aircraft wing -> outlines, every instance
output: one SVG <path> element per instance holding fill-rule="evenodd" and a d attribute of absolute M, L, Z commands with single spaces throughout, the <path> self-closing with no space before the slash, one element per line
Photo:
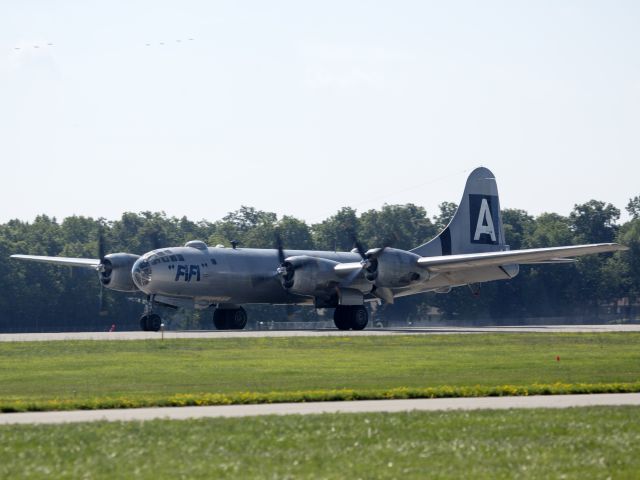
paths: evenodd
<path fill-rule="evenodd" d="M 443 272 L 456 271 L 480 267 L 516 264 L 559 263 L 566 263 L 571 261 L 568 257 L 599 253 L 628 250 L 628 248 L 614 243 L 605 243 L 603 244 L 594 244 L 521 250 L 451 255 L 447 256 L 423 257 L 416 262 L 421 266 L 433 272 Z"/>
<path fill-rule="evenodd" d="M 28 255 L 15 254 L 10 256 L 12 258 L 37 262 L 71 266 L 89 268 L 97 268 L 100 264 L 100 260 L 98 259 L 77 258 L 65 257 L 56 257 L 46 256 Z"/>
<path fill-rule="evenodd" d="M 347 263 L 340 263 L 335 266 L 334 270 L 338 276 L 345 276 L 353 273 L 362 271 L 363 267 L 362 262 L 351 262 Z"/>

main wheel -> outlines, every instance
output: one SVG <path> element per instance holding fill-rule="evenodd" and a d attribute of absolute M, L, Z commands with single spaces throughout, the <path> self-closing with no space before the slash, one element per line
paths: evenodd
<path fill-rule="evenodd" d="M 339 305 L 334 312 L 334 323 L 339 330 L 363 330 L 368 323 L 368 312 L 364 306 L 356 305 Z"/>
<path fill-rule="evenodd" d="M 239 330 L 243 329 L 246 325 L 247 321 L 247 314 L 245 308 L 239 307 L 241 308 L 231 310 L 227 310 L 227 329 L 235 329 Z"/>
<path fill-rule="evenodd" d="M 363 330 L 367 326 L 368 322 L 368 312 L 364 306 L 352 306 L 350 314 L 350 325 L 353 330 Z"/>
<path fill-rule="evenodd" d="M 241 307 L 234 309 L 216 309 L 214 313 L 213 323 L 217 330 L 239 330 L 245 328 L 247 321 L 247 314 L 245 309 Z"/>
<path fill-rule="evenodd" d="M 336 306 L 334 313 L 334 323 L 336 327 L 340 330 L 349 330 L 350 326 L 348 319 L 348 306 Z"/>
<path fill-rule="evenodd" d="M 217 330 L 227 330 L 227 314 L 228 310 L 216 309 L 213 315 L 213 324 Z"/>

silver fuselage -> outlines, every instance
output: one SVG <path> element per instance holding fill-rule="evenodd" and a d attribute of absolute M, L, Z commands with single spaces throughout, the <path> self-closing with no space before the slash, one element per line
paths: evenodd
<path fill-rule="evenodd" d="M 138 288 L 147 295 L 162 297 L 191 300 L 198 304 L 313 304 L 315 298 L 292 294 L 285 289 L 276 271 L 280 263 L 277 249 L 270 249 L 205 247 L 201 249 L 189 247 L 174 247 L 148 252 L 136 262 L 132 270 L 134 281 L 141 264 L 147 266 L 148 282 L 136 281 Z M 459 275 L 436 275 L 422 282 L 406 287 L 393 289 L 393 295 L 397 297 L 469 283 L 510 278 L 501 268 L 490 267 Z M 326 259 L 342 263 L 358 262 L 362 259 L 357 253 L 343 252 L 293 250 L 284 250 L 285 258 L 304 255 Z M 362 292 L 366 301 L 376 298 L 368 295 L 374 286 L 360 275 L 353 285 Z"/>

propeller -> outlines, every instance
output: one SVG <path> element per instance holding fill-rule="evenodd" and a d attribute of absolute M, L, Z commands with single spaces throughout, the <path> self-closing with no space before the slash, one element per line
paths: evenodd
<path fill-rule="evenodd" d="M 99 307 L 99 315 L 106 315 L 107 311 L 104 307 L 104 285 L 103 280 L 109 278 L 112 270 L 112 266 L 110 262 L 105 260 L 106 251 L 103 228 L 100 224 L 97 234 L 97 239 L 98 253 L 100 261 L 99 265 L 96 268 L 99 273 L 100 277 Z"/>
<path fill-rule="evenodd" d="M 386 242 L 382 247 L 371 249 L 367 252 L 354 234 L 352 238 L 356 250 L 362 259 L 361 263 L 362 267 L 365 272 L 365 277 L 370 281 L 374 281 L 377 276 L 378 259 L 386 249 L 390 246 L 390 242 Z"/>
<path fill-rule="evenodd" d="M 284 251 L 282 239 L 278 231 L 276 232 L 275 237 L 278 256 L 279 266 L 276 271 L 276 275 L 281 276 L 283 288 L 287 291 L 293 286 L 293 278 L 295 270 L 294 266 L 290 263 L 286 261 L 286 257 Z M 287 303 L 285 306 L 287 319 L 291 319 L 295 311 L 295 305 Z"/>
<path fill-rule="evenodd" d="M 278 252 L 278 256 L 279 266 L 276 270 L 276 274 L 280 276 L 282 280 L 283 287 L 287 290 L 293 286 L 293 278 L 295 270 L 294 266 L 290 263 L 286 261 L 283 245 L 282 239 L 279 233 L 276 231 L 276 247 Z"/>

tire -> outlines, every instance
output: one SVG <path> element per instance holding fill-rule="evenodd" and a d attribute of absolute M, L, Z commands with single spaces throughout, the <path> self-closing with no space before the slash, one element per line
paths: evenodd
<path fill-rule="evenodd" d="M 213 321 L 214 327 L 218 330 L 224 330 L 228 329 L 227 322 L 227 316 L 226 314 L 227 310 L 215 309 L 213 316 Z"/>
<path fill-rule="evenodd" d="M 348 310 L 346 306 L 337 306 L 334 311 L 334 323 L 336 327 L 340 330 L 349 330 L 350 326 L 348 319 Z"/>
<path fill-rule="evenodd" d="M 342 305 L 337 307 L 334 312 L 334 323 L 339 330 L 362 330 L 368 325 L 368 312 L 364 306 L 354 305 Z"/>
<path fill-rule="evenodd" d="M 353 330 L 363 330 L 367 326 L 368 322 L 368 312 L 364 306 L 353 306 L 350 310 L 350 325 Z"/>
<path fill-rule="evenodd" d="M 148 331 L 153 331 L 158 332 L 161 328 L 162 321 L 160 316 L 156 314 L 152 314 L 147 316 L 147 323 Z"/>
<path fill-rule="evenodd" d="M 142 331 L 160 331 L 162 321 L 160 316 L 156 314 L 150 314 L 148 315 L 143 315 L 140 319 L 140 327 Z"/>
<path fill-rule="evenodd" d="M 243 330 L 247 323 L 247 314 L 245 308 L 239 307 L 241 308 L 226 311 L 227 315 L 227 328 L 235 330 Z"/>

